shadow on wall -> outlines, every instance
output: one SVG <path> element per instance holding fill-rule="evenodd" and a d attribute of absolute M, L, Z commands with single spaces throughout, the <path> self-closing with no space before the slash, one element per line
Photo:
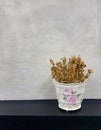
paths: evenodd
<path fill-rule="evenodd" d="M 41 93 L 42 98 L 45 99 L 56 99 L 56 96 L 55 87 L 52 81 L 51 77 L 48 77 L 48 78 L 42 86 L 39 91 L 41 91 L 38 93 Z"/>
<path fill-rule="evenodd" d="M 100 92 L 101 90 L 101 85 L 100 81 L 95 79 L 94 76 L 91 76 L 89 80 L 88 79 L 87 84 L 86 91 L 84 97 L 84 98 L 88 99 L 86 98 L 92 98 L 96 99 L 97 98 L 101 98 Z"/>
<path fill-rule="evenodd" d="M 101 86 L 101 85 L 100 81 L 95 79 L 94 76 L 91 76 L 89 80 L 87 82 L 86 93 L 85 91 L 84 98 L 88 99 L 86 98 L 93 98 L 91 97 L 95 98 L 100 98 L 101 94 L 100 96 Z M 42 97 L 40 98 L 45 99 L 56 99 L 56 96 L 55 87 L 52 81 L 51 77 L 48 77 L 48 78 L 44 83 L 39 91 L 40 91 L 39 94 L 40 92 Z M 97 97 L 96 96 L 97 93 Z M 94 90 L 96 91 L 93 91 Z"/>
<path fill-rule="evenodd" d="M 95 76 L 91 76 L 89 80 L 87 81 L 87 85 L 86 90 L 84 96 L 84 98 L 87 98 L 85 99 L 90 98 L 88 99 L 93 98 L 93 99 L 100 98 L 101 97 L 100 93 L 101 89 L 101 85 L 98 79 L 97 81 L 94 77 Z M 43 99 L 56 99 L 56 96 L 55 87 L 52 81 L 51 77 L 48 77 L 48 78 L 45 83 L 44 83 L 39 91 L 41 91 L 38 93 L 41 93 Z"/>

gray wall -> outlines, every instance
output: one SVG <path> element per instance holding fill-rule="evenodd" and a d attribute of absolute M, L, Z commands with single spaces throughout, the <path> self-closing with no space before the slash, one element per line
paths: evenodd
<path fill-rule="evenodd" d="M 85 98 L 101 98 L 101 71 L 100 73 L 101 67 L 101 55 L 100 51 L 101 47 L 101 40 L 100 36 L 101 30 L 101 4 L 100 0 L 0 0 L 0 100 L 19 99 L 47 99 L 56 98 L 55 91 L 54 87 L 50 79 L 50 66 L 49 59 L 52 58 L 56 60 L 64 56 L 68 57 L 74 55 L 81 55 L 82 59 L 88 64 L 88 68 L 92 68 L 94 72 L 89 81 L 86 90 Z"/>

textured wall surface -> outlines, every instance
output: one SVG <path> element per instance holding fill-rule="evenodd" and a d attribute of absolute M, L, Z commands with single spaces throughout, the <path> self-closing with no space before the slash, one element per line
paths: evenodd
<path fill-rule="evenodd" d="M 49 59 L 52 58 L 55 60 L 59 60 L 60 57 L 66 56 L 67 58 L 72 55 L 80 55 L 88 65 L 88 67 L 93 69 L 94 72 L 89 81 L 86 89 L 85 98 L 101 98 L 101 71 L 100 73 L 101 65 L 101 52 L 100 54 L 101 46 L 101 40 L 100 36 L 101 30 L 101 10 L 100 6 L 101 4 L 100 0 L 0 0 L 0 99 L 4 100 L 15 99 L 47 99 L 56 98 L 55 91 L 54 87 L 50 79 L 50 66 Z"/>

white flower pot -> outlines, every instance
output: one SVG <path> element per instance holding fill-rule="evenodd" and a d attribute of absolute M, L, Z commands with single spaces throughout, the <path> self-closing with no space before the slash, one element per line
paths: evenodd
<path fill-rule="evenodd" d="M 53 81 L 56 89 L 56 93 L 58 102 L 58 107 L 62 109 L 67 111 L 71 111 L 76 110 L 81 108 L 82 101 L 83 99 L 83 95 L 85 91 L 86 82 L 80 83 L 69 83 L 71 84 L 65 83 L 60 83 L 54 80 Z"/>

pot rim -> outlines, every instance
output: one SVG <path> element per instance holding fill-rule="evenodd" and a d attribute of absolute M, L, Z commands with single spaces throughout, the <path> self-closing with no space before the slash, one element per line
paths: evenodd
<path fill-rule="evenodd" d="M 77 83 L 61 83 L 52 78 L 53 83 L 56 85 L 58 85 L 59 88 L 59 86 L 64 87 L 62 86 L 67 87 L 80 87 L 86 85 L 87 81 L 87 80 L 83 82 Z"/>

